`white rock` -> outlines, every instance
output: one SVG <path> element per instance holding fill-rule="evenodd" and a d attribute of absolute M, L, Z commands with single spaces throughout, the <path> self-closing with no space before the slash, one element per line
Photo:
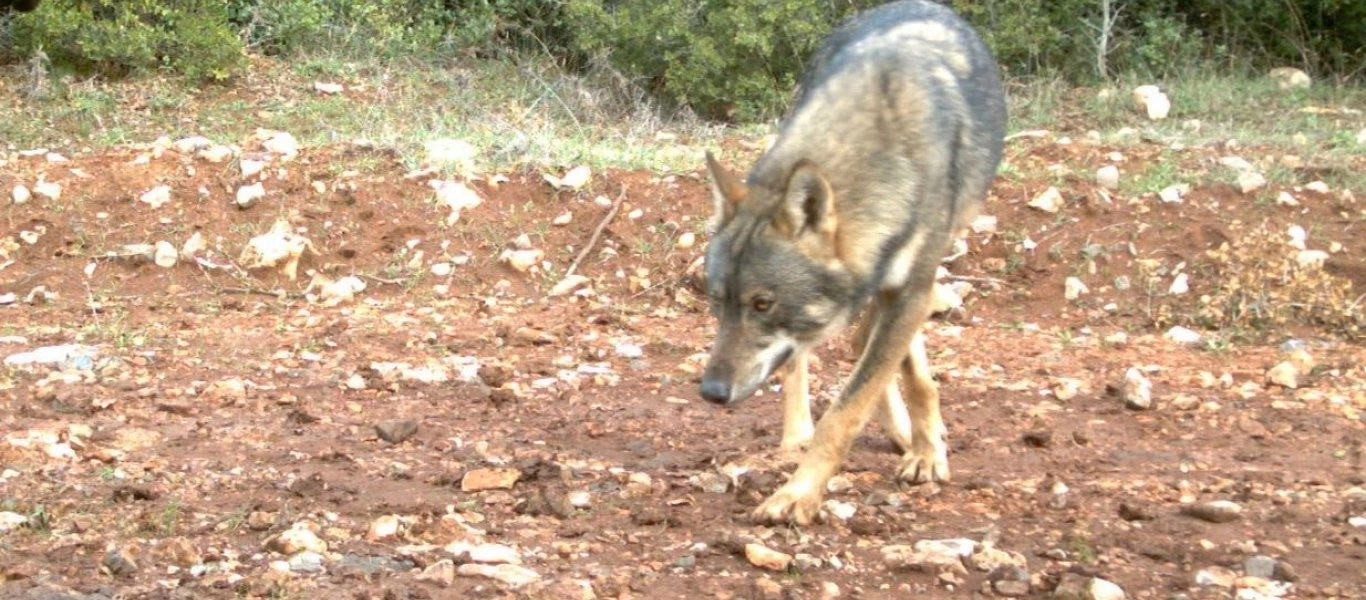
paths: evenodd
<path fill-rule="evenodd" d="M 1124 600 L 1126 597 L 1124 590 L 1117 585 L 1107 580 L 1099 578 L 1092 578 L 1087 585 L 1086 590 L 1088 600 Z"/>
<path fill-rule="evenodd" d="M 1322 181 L 1317 180 L 1305 185 L 1305 189 L 1316 193 L 1327 194 L 1331 191 L 1328 185 Z"/>
<path fill-rule="evenodd" d="M 1357 132 L 1355 139 L 1358 145 L 1366 145 L 1366 127 Z"/>
<path fill-rule="evenodd" d="M 330 281 L 322 283 L 319 295 L 323 306 L 332 307 L 345 303 L 354 302 L 355 296 L 366 289 L 367 285 L 363 280 L 355 276 L 346 276 L 334 281 Z"/>
<path fill-rule="evenodd" d="M 257 181 L 256 183 L 240 187 L 236 192 L 235 201 L 238 206 L 242 208 L 247 208 L 266 195 L 263 183 Z"/>
<path fill-rule="evenodd" d="M 1224 156 L 1219 161 L 1221 165 L 1235 170 L 1241 172 L 1251 172 L 1255 171 L 1254 166 L 1246 160 L 1237 156 Z"/>
<path fill-rule="evenodd" d="M 510 249 L 504 251 L 499 257 L 499 262 L 507 264 L 519 272 L 526 273 L 536 266 L 543 256 L 543 251 L 537 249 L 523 250 L 514 250 Z"/>
<path fill-rule="evenodd" d="M 149 205 L 153 208 L 159 208 L 167 203 L 171 201 L 171 187 L 164 185 L 160 185 L 146 192 L 140 196 L 139 200 L 144 203 Z"/>
<path fill-rule="evenodd" d="M 936 315 L 942 314 L 960 308 L 964 301 L 953 286 L 944 284 L 939 282 L 935 282 L 933 290 L 932 307 L 932 313 Z"/>
<path fill-rule="evenodd" d="M 175 141 L 172 147 L 178 152 L 184 154 L 190 154 L 214 144 L 214 142 L 206 137 L 202 136 L 191 136 Z"/>
<path fill-rule="evenodd" d="M 1237 183 L 1241 192 L 1245 194 L 1259 190 L 1266 186 L 1267 182 L 1264 176 L 1256 172 L 1240 172 L 1237 178 Z"/>
<path fill-rule="evenodd" d="M 1304 228 L 1298 225 L 1291 225 L 1287 230 L 1288 244 L 1293 247 L 1301 250 L 1305 250 L 1305 243 L 1307 239 L 1307 233 Z"/>
<path fill-rule="evenodd" d="M 589 283 L 591 279 L 585 276 L 577 274 L 572 274 L 567 276 L 554 286 L 549 293 L 550 297 L 560 296 L 574 291 L 584 285 Z"/>
<path fill-rule="evenodd" d="M 1117 167 L 1113 165 L 1108 165 L 1100 168 L 1096 172 L 1096 179 L 1098 184 L 1109 190 L 1118 190 L 1120 174 Z"/>
<path fill-rule="evenodd" d="M 53 182 L 48 182 L 44 180 L 40 180 L 34 186 L 32 190 L 33 194 L 44 198 L 50 201 L 55 201 L 59 200 L 62 194 L 62 186 Z"/>
<path fill-rule="evenodd" d="M 90 346 L 75 344 L 62 345 L 41 347 L 30 351 L 9 355 L 4 360 L 4 365 L 19 367 L 40 365 L 45 366 L 53 366 L 69 361 L 78 357 L 84 357 L 92 359 L 100 354 L 98 349 Z"/>
<path fill-rule="evenodd" d="M 221 163 L 232 157 L 234 153 L 233 148 L 223 145 L 216 144 L 200 150 L 197 154 L 198 157 L 210 163 Z"/>
<path fill-rule="evenodd" d="M 306 251 L 314 251 L 311 240 L 294 232 L 288 221 L 282 219 L 276 222 L 269 232 L 253 237 L 243 249 L 238 258 L 238 262 L 246 269 L 272 268 L 283 264 L 283 272 L 291 281 L 296 279 L 299 261 Z"/>
<path fill-rule="evenodd" d="M 28 522 L 28 517 L 18 513 L 8 511 L 0 512 L 0 533 L 8 532 L 22 526 Z"/>
<path fill-rule="evenodd" d="M 11 196 L 14 204 L 23 204 L 27 202 L 31 199 L 32 195 L 31 191 L 25 186 L 21 184 L 16 184 L 13 189 Z"/>
<path fill-rule="evenodd" d="M 287 555 L 293 555 L 302 552 L 312 552 L 320 554 L 326 553 L 328 546 L 313 530 L 312 524 L 302 521 L 294 524 L 290 528 L 267 540 L 266 545 L 267 549 Z"/>
<path fill-rule="evenodd" d="M 1089 293 L 1089 289 L 1083 281 L 1076 277 L 1069 277 L 1065 280 L 1064 293 L 1065 300 L 1076 300 L 1082 295 Z"/>
<path fill-rule="evenodd" d="M 169 242 L 164 240 L 156 242 L 153 262 L 158 266 L 164 268 L 171 268 L 175 266 L 179 258 L 179 254 L 175 247 Z"/>
<path fill-rule="evenodd" d="M 390 539 L 398 535 L 400 527 L 400 521 L 397 515 L 382 515 L 374 520 L 367 531 L 366 540 L 372 542 Z"/>
<path fill-rule="evenodd" d="M 576 191 L 581 189 L 591 181 L 592 171 L 587 165 L 581 165 L 571 169 L 562 176 L 558 177 L 549 173 L 543 174 L 543 178 L 553 187 L 563 190 L 571 190 Z"/>
<path fill-rule="evenodd" d="M 1267 383 L 1290 389 L 1294 389 L 1298 388 L 1299 369 L 1292 363 L 1288 361 L 1282 361 L 1267 371 L 1266 376 Z"/>
<path fill-rule="evenodd" d="M 316 92 L 328 95 L 333 95 L 341 93 L 345 88 L 340 84 L 328 82 L 315 82 L 313 86 Z"/>
<path fill-rule="evenodd" d="M 289 132 L 278 131 L 272 133 L 269 137 L 262 142 L 262 147 L 268 152 L 281 155 L 282 159 L 287 160 L 291 159 L 297 155 L 300 149 L 300 144 Z"/>
<path fill-rule="evenodd" d="M 1060 191 L 1055 187 L 1051 186 L 1028 203 L 1028 206 L 1050 213 L 1057 213 L 1063 207 L 1064 201 Z"/>
<path fill-rule="evenodd" d="M 1188 275 L 1185 273 L 1179 273 L 1174 279 L 1168 291 L 1169 294 L 1174 295 L 1183 295 L 1189 292 Z"/>
<path fill-rule="evenodd" d="M 245 178 L 251 178 L 263 172 L 268 164 L 264 161 L 244 159 L 240 161 L 241 174 Z"/>
<path fill-rule="evenodd" d="M 615 351 L 617 355 L 626 358 L 639 358 L 643 356 L 643 350 L 640 345 L 629 343 L 620 343 L 615 345 Z"/>
<path fill-rule="evenodd" d="M 1190 189 L 1190 184 L 1170 184 L 1159 191 L 1159 199 L 1164 203 L 1182 203 L 1185 195 L 1189 193 Z"/>
<path fill-rule="evenodd" d="M 1282 191 L 1278 193 L 1276 203 L 1281 206 L 1292 207 L 1296 207 L 1300 205 L 1299 201 L 1294 196 L 1287 192 Z"/>
<path fill-rule="evenodd" d="M 1173 326 L 1163 335 L 1169 340 L 1181 344 L 1193 344 L 1198 343 L 1202 340 L 1202 336 L 1197 332 L 1181 326 Z"/>
<path fill-rule="evenodd" d="M 535 571 L 519 565 L 509 564 L 490 565 L 474 563 L 460 565 L 457 569 L 457 575 L 468 577 L 483 577 L 496 580 L 513 588 L 518 588 L 540 580 L 540 575 Z"/>
<path fill-rule="evenodd" d="M 208 247 L 202 234 L 197 231 L 182 245 L 180 252 L 181 256 L 191 257 L 195 256 Z"/>
<path fill-rule="evenodd" d="M 1312 269 L 1321 268 L 1329 257 L 1327 252 L 1320 250 L 1302 250 L 1297 253 L 1296 259 L 1300 268 L 1305 269 Z"/>
<path fill-rule="evenodd" d="M 431 264 L 430 271 L 433 275 L 440 277 L 445 277 L 450 275 L 453 271 L 453 265 L 448 262 L 439 262 L 432 265 Z"/>
<path fill-rule="evenodd" d="M 822 504 L 828 514 L 841 521 L 846 521 L 852 518 L 857 512 L 857 506 L 851 503 L 831 499 L 826 501 Z"/>
<path fill-rule="evenodd" d="M 1130 367 L 1126 372 L 1121 385 L 1120 394 L 1127 407 L 1136 410 L 1146 410 L 1152 406 L 1152 382 L 1137 368 Z"/>
<path fill-rule="evenodd" d="M 1150 120 L 1160 120 L 1168 117 L 1171 107 L 1170 99 L 1156 85 L 1143 85 L 1135 88 L 1132 93 L 1133 99 L 1139 110 L 1144 112 Z"/>
<path fill-rule="evenodd" d="M 997 229 L 998 223 L 998 217 L 990 215 L 978 215 L 973 221 L 970 226 L 971 230 L 975 233 L 982 234 L 994 233 Z"/>
<path fill-rule="evenodd" d="M 963 538 L 956 538 L 952 539 L 923 539 L 914 543 L 913 549 L 918 552 L 952 555 L 962 558 L 966 558 L 976 552 L 978 545 L 974 540 Z"/>
<path fill-rule="evenodd" d="M 477 207 L 482 204 L 483 200 L 479 194 L 461 182 L 449 180 L 433 180 L 428 183 L 435 191 L 437 200 L 448 208 L 449 212 L 446 222 L 447 227 L 453 226 L 459 219 L 463 211 Z"/>
<path fill-rule="evenodd" d="M 564 226 L 570 224 L 573 219 L 573 215 L 571 211 L 566 211 L 552 219 L 552 225 L 559 226 Z"/>
<path fill-rule="evenodd" d="M 676 243 L 677 247 L 681 249 L 690 249 L 696 244 L 696 236 L 694 232 L 688 231 L 680 235 Z"/>

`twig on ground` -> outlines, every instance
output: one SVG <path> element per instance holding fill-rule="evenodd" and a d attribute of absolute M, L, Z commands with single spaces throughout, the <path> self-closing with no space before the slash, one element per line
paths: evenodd
<path fill-rule="evenodd" d="M 628 187 L 623 183 L 620 192 L 607 213 L 598 224 L 589 240 L 565 272 L 564 278 L 573 275 L 580 264 L 587 256 L 596 244 L 605 229 L 615 216 L 619 210 L 625 198 Z"/>

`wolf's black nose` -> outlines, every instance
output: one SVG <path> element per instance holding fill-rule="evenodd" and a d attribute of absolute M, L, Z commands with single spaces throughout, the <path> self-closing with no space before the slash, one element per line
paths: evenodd
<path fill-rule="evenodd" d="M 724 404 L 729 403 L 731 391 L 729 383 L 721 379 L 704 379 L 701 384 L 700 391 L 701 395 L 706 401 L 717 404 Z"/>

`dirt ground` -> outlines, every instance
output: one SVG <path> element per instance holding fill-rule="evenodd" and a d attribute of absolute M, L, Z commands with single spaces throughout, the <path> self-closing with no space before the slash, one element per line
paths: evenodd
<path fill-rule="evenodd" d="M 1366 293 L 1363 190 L 1304 187 L 1329 175 L 1301 166 L 1257 193 L 1244 194 L 1218 160 L 1234 153 L 1264 167 L 1283 162 L 1272 149 L 1116 144 L 1049 138 L 1011 141 L 1009 163 L 984 210 L 997 224 L 968 235 L 968 253 L 948 265 L 965 303 L 931 322 L 929 340 L 949 432 L 952 481 L 902 489 L 895 483 L 896 452 L 876 425 L 864 432 L 829 493 L 825 521 L 803 528 L 754 526 L 747 513 L 791 471 L 775 454 L 780 428 L 777 386 L 731 410 L 707 405 L 695 392 L 713 326 L 689 268 L 703 253 L 710 200 L 702 174 L 599 173 L 581 190 L 557 190 L 532 171 L 468 179 L 482 201 L 452 222 L 429 182 L 451 176 L 411 169 L 392 153 L 358 144 L 304 149 L 290 159 L 249 139 L 218 163 L 169 143 L 97 152 L 0 154 L 0 357 L 12 358 L 1 371 L 0 596 L 7 598 L 831 598 L 1062 597 L 1100 577 L 1136 598 L 1366 598 L 1366 478 L 1362 468 L 1366 375 L 1361 344 L 1346 330 L 1297 323 L 1240 336 L 1201 329 L 1188 311 L 1220 284 L 1206 252 L 1231 239 L 1238 223 L 1304 227 L 1307 247 L 1329 252 L 1324 269 Z M 241 249 L 279 218 L 312 243 L 292 281 L 277 268 L 242 269 Z M 1116 163 L 1127 180 L 1167 169 L 1196 183 L 1178 204 L 1138 190 L 1104 193 L 1091 174 Z M 846 336 L 822 349 L 811 382 L 818 412 L 836 395 L 853 362 Z M 923 540 L 972 540 L 972 557 L 950 564 L 888 559 Z M 622 205 L 577 269 L 589 282 L 566 295 L 549 295 L 618 198 Z M 166 268 L 130 244 L 182 246 L 197 234 L 203 248 Z M 1119 391 L 1130 368 L 1152 384 L 1150 407 L 1128 406 Z M 24 363 L 25 351 L 77 343 L 51 362 Z M 1056 214 L 1027 205 L 1050 185 L 1062 191 Z M 1291 356 L 1295 388 L 1268 382 L 1268 372 Z M 541 251 L 526 272 L 499 258 L 520 249 Z M 234 204 L 239 189 L 260 180 L 265 194 L 245 208 Z M 1171 324 L 1194 328 L 1205 340 L 1191 344 L 1167 339 Z M 329 303 L 324 287 L 358 281 L 365 289 Z M 768 569 L 751 543 L 796 558 Z M 1085 281 L 1089 293 L 1065 299 L 1068 277 Z M 1177 271 L 1188 273 L 1189 293 L 1168 293 Z M 34 192 L 23 204 L 10 201 L 16 184 Z M 40 181 L 62 186 L 56 199 L 40 194 Z M 1281 190 L 1294 195 L 1297 207 L 1276 202 Z"/>

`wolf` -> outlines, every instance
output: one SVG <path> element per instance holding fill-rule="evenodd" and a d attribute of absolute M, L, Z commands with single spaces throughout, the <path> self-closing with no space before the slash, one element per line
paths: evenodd
<path fill-rule="evenodd" d="M 900 0 L 861 12 L 838 26 L 815 52 L 773 142 L 744 177 L 725 168 L 708 149 L 705 161 L 714 202 L 713 234 L 705 251 L 704 275 L 709 308 L 718 325 L 698 391 L 704 400 L 721 406 L 741 402 L 781 369 L 783 403 L 782 449 L 798 453 L 797 468 L 787 482 L 753 510 L 755 522 L 808 524 L 816 517 L 827 481 L 838 470 L 852 442 L 877 410 L 885 433 L 904 451 L 897 478 L 909 484 L 949 480 L 946 434 L 921 325 L 929 318 L 936 270 L 955 236 L 972 221 L 993 183 L 1002 154 L 1008 113 L 997 61 L 975 30 L 950 8 L 924 0 Z M 838 398 L 813 426 L 807 382 L 808 353 L 859 320 L 853 339 L 857 361 Z"/>

